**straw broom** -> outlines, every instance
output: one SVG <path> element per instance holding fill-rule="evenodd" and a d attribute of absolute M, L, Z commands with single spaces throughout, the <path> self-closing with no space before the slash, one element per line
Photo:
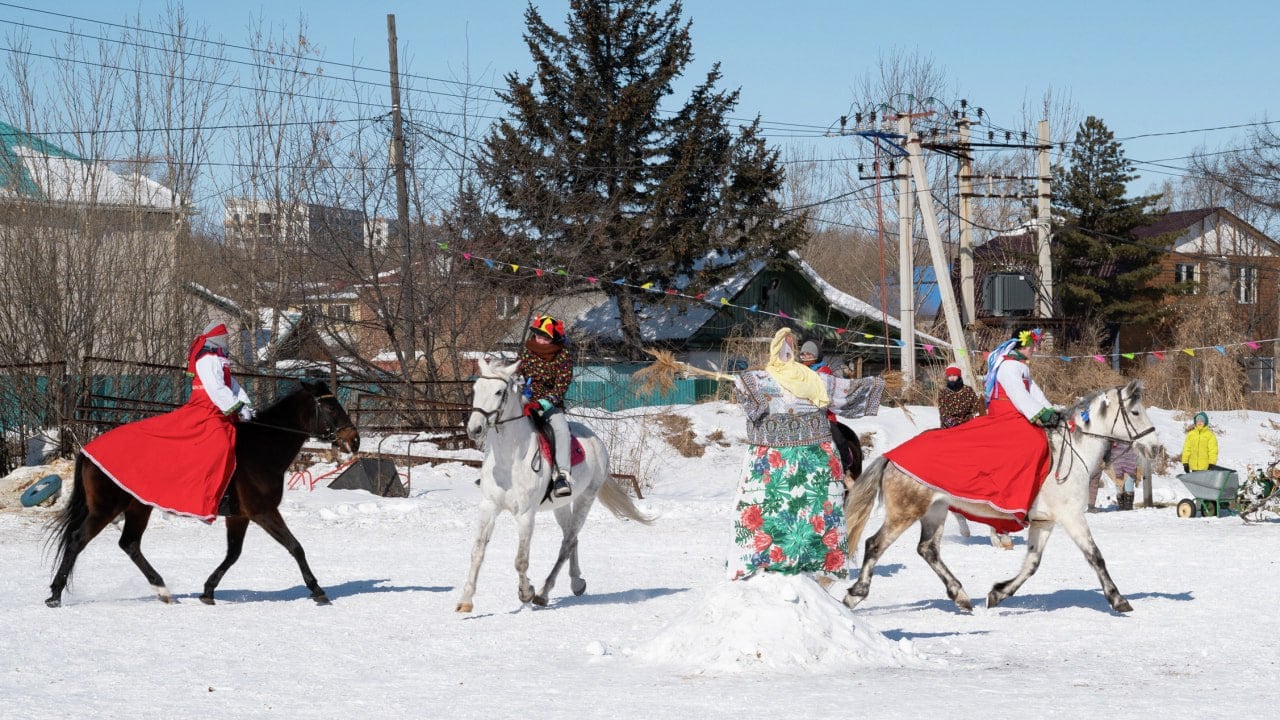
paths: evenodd
<path fill-rule="evenodd" d="M 700 369 L 677 360 L 672 352 L 661 350 L 651 350 L 646 348 L 645 351 L 656 359 L 651 365 L 635 372 L 633 377 L 641 381 L 640 389 L 644 392 L 649 392 L 656 388 L 660 389 L 662 393 L 670 392 L 674 387 L 676 376 L 680 373 L 693 374 L 729 382 L 735 381 L 736 377 L 729 374 Z"/>

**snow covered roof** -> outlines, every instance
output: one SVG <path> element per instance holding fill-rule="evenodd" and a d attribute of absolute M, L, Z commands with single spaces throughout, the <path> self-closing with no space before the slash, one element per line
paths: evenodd
<path fill-rule="evenodd" d="M 622 334 L 616 301 L 602 291 L 592 290 L 550 299 L 541 310 L 566 321 L 572 332 L 580 332 L 595 339 L 608 342 L 621 342 Z M 719 307 L 701 302 L 666 304 L 638 304 L 638 310 L 642 342 L 648 342 L 685 339 L 693 335 L 717 313 Z M 793 251 L 789 256 L 805 278 L 831 306 L 851 317 L 863 317 L 877 321 L 884 319 L 879 309 L 836 288 L 821 278 L 812 267 Z M 741 271 L 708 291 L 706 298 L 734 298 L 765 268 L 766 263 L 758 259 L 747 262 Z M 945 348 L 951 347 L 950 342 L 916 331 L 917 339 Z M 519 342 L 524 334 L 524 326 L 514 326 L 505 339 L 509 343 Z M 888 324 L 901 332 L 901 322 L 889 315 Z"/>
<path fill-rule="evenodd" d="M 32 198 L 70 204 L 114 205 L 155 210 L 172 210 L 181 206 L 177 193 L 144 176 L 136 174 L 120 175 L 101 163 L 89 161 L 8 124 L 0 122 L 0 198 Z"/>
<path fill-rule="evenodd" d="M 541 311 L 565 320 L 572 333 L 582 333 L 598 340 L 619 342 L 623 339 L 616 301 L 602 291 L 593 290 L 550 299 Z M 718 308 L 707 303 L 689 302 L 677 304 L 654 304 L 640 303 L 637 308 L 642 341 L 649 342 L 684 339 L 691 336 L 714 316 Z M 756 260 L 747 262 L 743 270 L 707 291 L 707 297 L 735 297 L 765 266 L 765 262 Z M 524 334 L 523 325 L 516 325 L 507 335 L 505 342 L 519 342 Z"/>
<path fill-rule="evenodd" d="M 836 288 L 819 276 L 815 270 L 794 251 L 791 251 L 790 256 L 808 280 L 822 295 L 827 302 L 851 317 L 864 317 L 875 320 L 887 319 L 889 325 L 901 331 L 902 323 L 891 315 L 885 315 L 877 308 Z M 952 343 L 916 330 L 915 337 L 943 348 L 950 348 Z"/>

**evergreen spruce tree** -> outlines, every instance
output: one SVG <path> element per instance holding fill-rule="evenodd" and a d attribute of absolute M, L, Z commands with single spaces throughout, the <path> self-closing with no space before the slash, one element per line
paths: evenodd
<path fill-rule="evenodd" d="M 665 295 L 635 289 L 650 282 L 660 289 L 671 288 L 682 276 L 693 283 L 686 292 L 696 294 L 749 258 L 776 257 L 804 242 L 804 218 L 781 213 L 776 198 L 785 178 L 775 150 L 769 150 L 759 132 L 759 120 L 735 130 L 727 117 L 737 104 L 738 93 L 716 89 L 720 74 L 717 64 L 679 107 L 664 105 L 673 95 L 672 85 L 693 58 L 688 22 L 682 22 L 679 1 L 661 10 L 659 0 L 572 0 L 565 31 L 551 28 L 531 4 L 525 12 L 526 42 L 537 67 L 530 78 L 507 75 L 507 89 L 499 95 L 514 108 L 486 139 L 486 151 L 478 172 L 497 202 L 506 242 L 528 262 L 566 269 L 574 275 L 623 280 L 625 284 L 602 282 L 599 287 L 617 299 L 624 340 L 632 357 L 643 357 L 636 301 L 657 302 Z"/>
<path fill-rule="evenodd" d="M 1149 282 L 1160 273 L 1159 261 L 1162 251 L 1158 239 L 1134 240 L 1132 230 L 1151 223 L 1160 214 L 1151 210 L 1160 195 L 1126 198 L 1126 184 L 1136 177 L 1120 145 L 1101 120 L 1091 115 L 1080 125 L 1069 158 L 1069 166 L 1054 168 L 1054 205 L 1055 225 L 1053 237 L 1054 293 L 1062 317 L 1102 321 L 1114 342 L 1122 325 L 1150 322 L 1160 311 L 1163 290 Z"/>

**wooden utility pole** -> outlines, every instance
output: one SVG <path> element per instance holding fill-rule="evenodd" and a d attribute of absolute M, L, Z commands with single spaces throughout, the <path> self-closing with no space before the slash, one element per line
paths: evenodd
<path fill-rule="evenodd" d="M 1053 272 L 1050 241 L 1051 206 L 1050 183 L 1050 144 L 1048 120 L 1038 121 L 1037 136 L 1038 179 L 1037 184 L 1037 240 L 1041 285 L 1039 295 L 1038 316 L 1042 318 L 1053 318 Z"/>
<path fill-rule="evenodd" d="M 915 380 L 915 353 L 914 328 L 915 324 L 914 295 L 914 261 L 912 232 L 914 209 L 909 168 L 903 168 L 898 178 L 899 252 L 900 315 L 902 348 L 900 366 L 904 384 L 910 385 Z M 899 131 L 904 137 L 909 135 L 911 126 L 911 116 L 898 116 Z"/>
<path fill-rule="evenodd" d="M 966 117 L 962 117 L 958 120 L 959 194 L 958 202 L 959 210 L 959 275 L 964 323 L 973 324 L 976 320 L 976 308 L 974 280 L 974 263 L 972 243 L 971 202 L 971 192 L 972 154 L 970 148 L 970 120 Z"/>
<path fill-rule="evenodd" d="M 925 227 L 941 303 L 950 339 L 957 356 L 964 380 L 971 387 L 977 387 L 972 368 L 972 363 L 953 290 L 949 281 L 950 276 L 930 187 L 922 158 L 920 137 L 913 131 L 909 131 L 906 143 L 911 170 L 919 200 L 921 214 Z"/>
<path fill-rule="evenodd" d="M 390 159 L 395 178 L 397 202 L 397 230 L 399 234 L 401 253 L 401 275 L 399 285 L 401 304 L 401 324 L 399 349 L 402 354 L 401 363 L 410 397 L 413 393 L 411 369 L 416 359 L 414 344 L 414 323 L 415 307 L 412 277 L 412 248 L 409 218 L 405 145 L 401 109 L 396 27 L 394 14 L 387 14 L 392 129 Z"/>

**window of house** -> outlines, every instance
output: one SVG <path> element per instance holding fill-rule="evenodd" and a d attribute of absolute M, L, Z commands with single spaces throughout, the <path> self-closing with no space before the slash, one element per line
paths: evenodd
<path fill-rule="evenodd" d="M 1258 268 L 1250 266 L 1241 266 L 1236 269 L 1236 299 L 1239 304 L 1256 304 L 1257 298 Z"/>
<path fill-rule="evenodd" d="M 332 319 L 343 321 L 351 321 L 352 309 L 349 304 L 334 304 L 329 306 L 329 314 Z"/>
<path fill-rule="evenodd" d="M 1262 393 L 1275 393 L 1275 358 L 1267 357 L 1253 357 L 1244 359 L 1245 367 L 1251 392 Z"/>
<path fill-rule="evenodd" d="M 518 296 L 512 295 L 500 295 L 496 297 L 497 309 L 497 317 L 500 319 L 509 319 L 515 316 L 519 306 L 519 300 Z"/>
<path fill-rule="evenodd" d="M 1199 268 L 1198 264 L 1184 263 L 1175 264 L 1175 283 L 1192 284 L 1199 282 Z M 1192 293 L 1198 293 L 1200 288 L 1194 287 Z"/>

